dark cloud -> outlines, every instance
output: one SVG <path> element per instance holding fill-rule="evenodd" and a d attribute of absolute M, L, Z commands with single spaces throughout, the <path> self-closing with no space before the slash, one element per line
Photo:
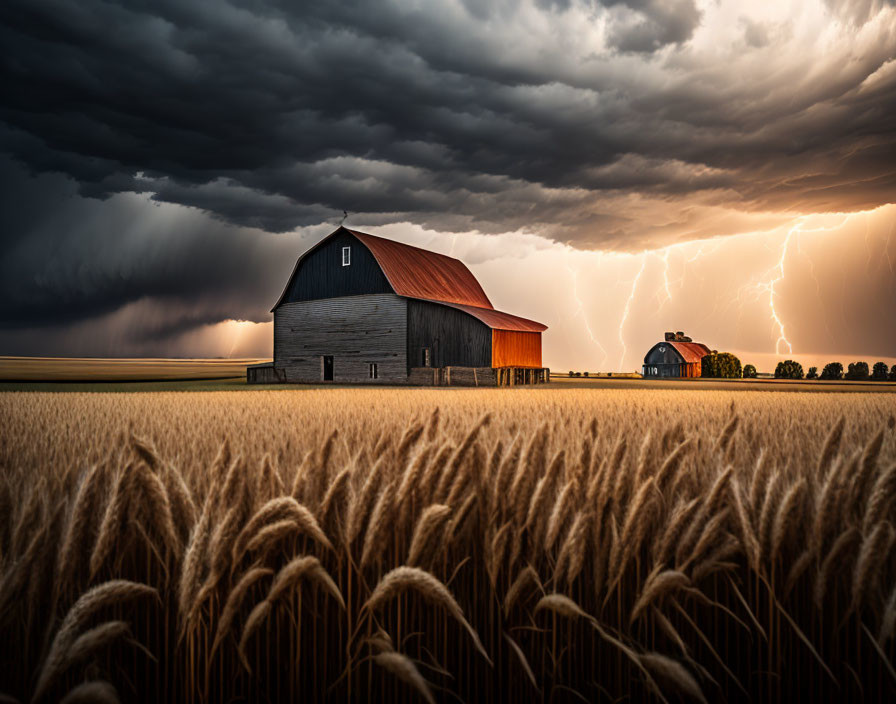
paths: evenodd
<path fill-rule="evenodd" d="M 6 0 L 0 4 L 0 183 L 0 277 L 0 328 L 29 341 L 58 326 L 77 326 L 90 351 L 112 326 L 128 338 L 109 349 L 168 349 L 190 331 L 231 317 L 263 321 L 302 245 L 324 232 L 348 209 L 357 226 L 382 227 L 404 222 L 441 232 L 533 233 L 581 248 L 639 251 L 682 241 L 777 227 L 800 212 L 866 210 L 894 200 L 896 181 L 896 65 L 893 60 L 896 13 L 891 0 L 821 0 L 805 12 L 805 27 L 787 17 L 748 17 L 751 10 L 685 0 L 435 0 L 424 5 L 387 0 L 296 3 L 289 0 L 78 0 Z"/>
<path fill-rule="evenodd" d="M 626 0 L 610 4 L 613 9 L 622 7 L 624 11 L 613 16 L 610 44 L 623 51 L 642 53 L 652 53 L 669 44 L 680 44 L 690 39 L 700 20 L 700 14 L 693 0 Z"/>
<path fill-rule="evenodd" d="M 80 197 L 72 180 L 55 174 L 31 178 L 7 159 L 0 159 L 0 244 L 5 252 L 0 264 L 0 327 L 8 331 L 24 328 L 46 328 L 103 316 L 133 305 L 150 303 L 154 313 L 133 330 L 135 342 L 178 335 L 186 330 L 227 319 L 269 320 L 267 312 L 281 289 L 298 251 L 311 237 L 288 236 L 264 237 L 261 233 L 210 220 L 199 212 L 172 208 L 155 214 L 158 206 L 135 194 L 114 196 L 105 202 Z"/>
<path fill-rule="evenodd" d="M 829 64 L 810 66 L 792 38 L 765 25 L 745 24 L 745 52 L 763 50 L 774 70 L 756 71 L 745 56 L 710 62 L 690 42 L 704 20 L 693 0 L 603 2 L 435 2 L 423 8 L 382 1 L 299 3 L 254 0 L 129 2 L 9 0 L 0 7 L 0 65 L 5 97 L 0 112 L 0 147 L 37 173 L 58 171 L 72 177 L 82 195 L 100 198 L 123 192 L 150 192 L 156 200 L 200 208 L 225 221 L 277 232 L 312 225 L 345 208 L 372 221 L 407 221 L 438 229 L 475 227 L 485 232 L 525 229 L 588 246 L 637 247 L 653 237 L 651 227 L 629 213 L 619 214 L 620 200 L 632 194 L 674 207 L 684 200 L 749 211 L 790 199 L 794 208 L 854 207 L 853 191 L 869 181 L 888 188 L 896 169 L 892 160 L 896 82 L 886 64 L 892 57 L 892 30 L 881 24 L 826 55 Z M 835 11 L 868 20 L 889 8 L 889 3 L 833 3 Z M 855 148 L 874 142 L 883 157 L 866 159 L 862 173 L 852 170 Z M 823 190 L 800 180 L 821 173 L 831 181 Z M 631 224 L 621 230 L 594 227 L 610 218 Z M 884 201 L 877 191 L 862 203 Z"/>

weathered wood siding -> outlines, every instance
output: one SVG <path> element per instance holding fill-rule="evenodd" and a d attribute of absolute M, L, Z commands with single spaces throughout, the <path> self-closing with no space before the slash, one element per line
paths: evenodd
<path fill-rule="evenodd" d="M 680 353 L 671 345 L 667 343 L 658 343 L 646 354 L 642 372 L 643 377 L 701 377 L 701 364 L 685 363 Z"/>
<path fill-rule="evenodd" d="M 451 307 L 423 301 L 407 299 L 407 351 L 408 369 L 421 366 L 421 350 L 427 347 L 431 350 L 430 362 L 432 367 L 460 366 L 465 367 L 491 367 L 491 330 L 485 324 L 468 314 Z"/>
<path fill-rule="evenodd" d="M 306 256 L 288 285 L 284 303 L 377 293 L 393 293 L 392 289 L 375 258 L 359 240 L 346 231 L 324 242 Z M 342 266 L 342 249 L 347 246 L 351 248 L 351 265 Z"/>
<path fill-rule="evenodd" d="M 662 343 L 658 343 L 645 356 L 644 365 L 674 364 L 675 365 L 682 364 L 684 360 L 675 348 L 671 345 Z"/>
<path fill-rule="evenodd" d="M 408 380 L 411 385 L 428 386 L 472 386 L 493 387 L 497 385 L 497 371 L 490 367 L 471 368 L 467 367 L 445 367 L 437 368 L 415 367 L 410 370 Z"/>
<path fill-rule="evenodd" d="M 258 384 L 281 383 L 283 380 L 274 367 L 273 363 L 252 365 L 247 367 L 247 383 L 254 384 Z"/>
<path fill-rule="evenodd" d="M 317 382 L 322 380 L 322 355 L 334 356 L 334 382 L 361 382 L 406 381 L 408 372 L 406 352 L 407 332 L 407 300 L 393 294 L 367 295 L 285 303 L 276 309 L 274 315 L 274 366 L 284 371 L 288 382 Z M 378 380 L 369 379 L 369 363 L 378 363 Z"/>
<path fill-rule="evenodd" d="M 701 365 L 694 363 L 683 363 L 679 364 L 667 364 L 643 365 L 642 370 L 642 376 L 650 378 L 665 377 L 698 378 L 702 376 L 702 370 Z"/>
<path fill-rule="evenodd" d="M 541 333 L 537 332 L 508 331 L 503 330 L 492 330 L 492 367 L 521 367 L 542 368 L 541 341 Z"/>

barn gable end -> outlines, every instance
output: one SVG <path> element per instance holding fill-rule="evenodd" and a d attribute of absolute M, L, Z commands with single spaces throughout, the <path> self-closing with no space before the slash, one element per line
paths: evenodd
<path fill-rule="evenodd" d="M 319 243 L 300 258 L 283 293 L 274 308 L 289 302 L 372 294 L 394 293 L 376 258 L 348 230 L 340 230 Z M 342 251 L 344 247 L 350 248 L 350 265 L 342 266 Z"/>
<path fill-rule="evenodd" d="M 709 353 L 709 349 L 701 343 L 686 342 L 667 339 L 654 345 L 645 355 L 642 375 L 647 378 L 664 377 L 685 377 L 690 378 L 702 376 L 702 357 Z"/>

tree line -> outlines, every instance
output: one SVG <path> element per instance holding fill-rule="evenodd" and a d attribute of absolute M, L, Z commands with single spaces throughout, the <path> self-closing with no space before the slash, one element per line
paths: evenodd
<path fill-rule="evenodd" d="M 896 381 L 896 364 L 891 368 L 882 361 L 876 362 L 870 369 L 867 362 L 861 361 L 849 363 L 845 373 L 842 362 L 832 362 L 825 365 L 820 374 L 816 366 L 810 366 L 805 374 L 801 364 L 793 360 L 785 360 L 777 363 L 774 375 L 775 379 L 804 379 L 874 381 Z M 731 353 L 714 351 L 702 358 L 702 376 L 709 378 L 757 378 L 758 374 L 755 366 L 751 364 L 741 365 L 740 359 Z"/>

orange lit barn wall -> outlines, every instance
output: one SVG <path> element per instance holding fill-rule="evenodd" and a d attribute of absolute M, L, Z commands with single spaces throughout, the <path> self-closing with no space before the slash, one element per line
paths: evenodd
<path fill-rule="evenodd" d="M 541 341 L 541 332 L 523 332 L 492 329 L 492 367 L 527 367 L 542 368 Z"/>
<path fill-rule="evenodd" d="M 698 378 L 702 376 L 702 367 L 701 363 L 686 363 L 681 365 L 682 371 L 681 376 L 688 378 Z"/>

